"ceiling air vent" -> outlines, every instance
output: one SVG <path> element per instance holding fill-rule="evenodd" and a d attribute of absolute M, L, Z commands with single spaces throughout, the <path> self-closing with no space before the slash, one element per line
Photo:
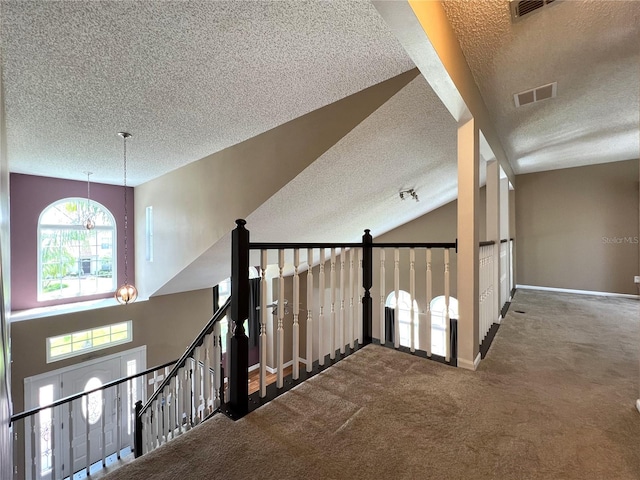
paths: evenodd
<path fill-rule="evenodd" d="M 557 81 L 549 84 L 545 85 L 529 90 L 515 94 L 514 95 L 515 106 L 518 107 L 528 104 L 534 103 L 551 98 L 555 98 L 557 91 Z"/>
<path fill-rule="evenodd" d="M 534 12 L 539 10 L 546 6 L 556 2 L 557 0 L 511 0 L 510 4 L 512 19 L 514 21 L 518 21 L 523 17 Z"/>

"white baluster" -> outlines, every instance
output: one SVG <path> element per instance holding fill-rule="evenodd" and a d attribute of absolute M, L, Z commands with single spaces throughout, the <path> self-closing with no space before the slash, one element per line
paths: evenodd
<path fill-rule="evenodd" d="M 300 348 L 299 329 L 299 291 L 300 287 L 299 276 L 299 249 L 294 249 L 294 266 L 293 289 L 293 325 L 292 332 L 293 336 L 292 355 L 292 378 L 296 381 L 299 377 L 299 352 Z"/>
<path fill-rule="evenodd" d="M 171 387 L 171 426 L 172 438 L 175 438 L 179 433 L 180 414 L 178 408 L 179 383 L 179 379 L 176 374 L 171 380 L 170 389 Z"/>
<path fill-rule="evenodd" d="M 210 407 L 212 397 L 211 390 L 211 357 L 210 359 L 212 335 L 206 335 L 203 345 L 204 355 L 203 378 L 204 387 L 203 390 L 203 419 L 212 412 L 212 408 Z"/>
<path fill-rule="evenodd" d="M 115 391 L 116 398 L 115 402 L 116 412 L 116 428 L 117 448 L 116 455 L 117 459 L 120 459 L 121 456 L 120 451 L 122 447 L 122 426 L 123 420 L 122 413 L 121 390 L 121 383 L 116 386 L 116 393 Z M 127 381 L 131 383 L 131 380 Z"/>
<path fill-rule="evenodd" d="M 385 283 L 385 252 L 384 248 L 380 248 L 380 335 L 379 333 L 380 342 L 383 346 L 386 342 L 386 317 L 385 306 L 386 308 L 385 295 L 386 290 Z"/>
<path fill-rule="evenodd" d="M 444 251 L 444 280 L 445 302 L 445 324 L 446 328 L 445 349 L 445 360 L 449 363 L 451 354 L 450 349 L 451 345 L 450 336 L 451 335 L 449 306 L 450 294 L 450 251 L 447 247 Z"/>
<path fill-rule="evenodd" d="M 343 248 L 340 254 L 340 273 L 339 280 L 340 302 L 340 307 L 338 325 L 338 337 L 340 353 L 344 355 L 345 351 L 345 326 L 346 322 L 345 315 L 345 299 L 346 295 L 345 276 L 345 266 L 347 254 L 346 250 Z"/>
<path fill-rule="evenodd" d="M 284 266 L 284 249 L 279 249 L 279 280 L 278 303 L 277 311 L 278 313 L 277 340 L 277 388 L 283 388 L 284 355 L 284 330 L 283 325 L 285 312 L 284 295 L 284 278 L 283 274 Z"/>
<path fill-rule="evenodd" d="M 260 386 L 260 397 L 264 398 L 266 395 L 267 384 L 266 379 L 267 355 L 267 324 L 269 312 L 266 306 L 267 304 L 267 280 L 266 276 L 267 262 L 267 250 L 261 250 L 261 313 L 260 344 L 260 370 L 259 374 Z"/>
<path fill-rule="evenodd" d="M 348 334 L 349 347 L 353 350 L 354 348 L 354 339 L 357 335 L 354 332 L 354 327 L 356 326 L 356 322 L 354 312 L 355 278 L 355 262 L 356 250 L 352 248 L 349 252 L 349 283 L 348 287 L 349 297 L 348 325 L 346 327 Z"/>
<path fill-rule="evenodd" d="M 145 437 L 145 454 L 152 450 L 151 433 L 151 416 L 149 408 L 144 414 L 144 424 L 143 433 Z"/>
<path fill-rule="evenodd" d="M 231 389 L 230 362 L 231 342 L 233 328 L 233 323 L 230 315 L 228 310 L 226 317 L 227 325 L 226 333 L 222 340 L 226 346 L 226 350 L 227 354 L 225 357 L 224 374 L 227 379 L 226 390 L 228 393 Z M 222 381 L 224 387 L 224 378 Z"/>
<path fill-rule="evenodd" d="M 74 419 L 73 410 L 73 401 L 70 401 L 68 407 L 68 441 L 69 449 L 68 454 L 69 476 L 71 477 L 74 472 L 74 453 L 73 436 L 74 438 L 73 429 L 73 417 Z"/>
<path fill-rule="evenodd" d="M 325 252 L 324 248 L 320 248 L 319 273 L 319 313 L 318 322 L 319 324 L 318 329 L 319 333 L 318 338 L 319 364 L 322 367 L 325 363 L 325 354 L 324 341 L 325 337 L 324 328 L 324 316 L 325 294 Z"/>
<path fill-rule="evenodd" d="M 362 339 L 363 335 L 362 331 L 363 329 L 362 306 L 363 290 L 364 292 L 363 283 L 363 271 L 362 267 L 363 261 L 362 257 L 363 255 L 363 249 L 358 247 L 358 271 L 357 280 L 358 302 L 356 310 L 357 310 L 357 333 L 358 343 L 360 344 L 364 343 Z"/>
<path fill-rule="evenodd" d="M 169 440 L 170 425 L 169 422 L 169 389 L 165 386 L 162 390 L 161 396 L 162 400 L 160 406 L 160 413 L 162 417 L 161 419 L 162 423 L 161 428 L 161 436 L 164 440 L 164 442 L 168 442 Z"/>
<path fill-rule="evenodd" d="M 40 412 L 33 417 L 27 417 L 25 420 L 25 429 L 30 428 L 31 438 L 31 446 L 30 450 L 31 460 L 31 476 L 33 480 L 37 480 L 37 467 L 38 465 L 37 460 L 36 453 L 39 449 L 39 445 L 42 440 L 40 436 L 36 437 L 36 429 L 40 429 L 41 416 Z M 37 443 L 36 438 L 40 439 Z"/>
<path fill-rule="evenodd" d="M 224 383 L 224 379 L 222 378 L 221 365 L 221 322 L 217 322 L 214 326 L 213 343 L 213 368 L 214 372 L 213 379 L 213 395 L 214 401 L 213 408 L 216 409 L 221 405 L 220 393 Z M 178 418 L 178 424 L 181 425 L 181 418 Z M 176 383 L 179 389 L 179 382 Z"/>
<path fill-rule="evenodd" d="M 432 299 L 432 252 L 431 248 L 427 248 L 426 251 L 426 318 L 423 335 L 424 335 L 424 344 L 421 337 L 421 345 L 423 345 L 428 357 L 431 357 L 431 344 L 432 322 L 432 313 L 430 308 Z"/>
<path fill-rule="evenodd" d="M 182 370 L 182 377 L 181 381 L 182 393 L 182 405 L 183 409 L 182 412 L 184 417 L 185 423 L 185 431 L 190 430 L 192 425 L 191 410 L 191 397 L 192 393 L 191 386 L 191 381 L 189 369 L 186 363 Z"/>
<path fill-rule="evenodd" d="M 312 269 L 313 265 L 313 249 L 307 249 L 307 262 L 308 266 L 307 275 L 307 314 L 306 337 L 306 361 L 307 359 L 306 371 L 311 373 L 313 365 L 313 273 Z"/>
<path fill-rule="evenodd" d="M 90 458 L 90 422 L 88 421 L 89 415 L 89 400 L 88 395 L 84 395 L 82 398 L 85 403 L 86 409 L 85 433 L 86 449 L 86 475 L 90 477 L 90 463 L 91 465 Z"/>
<path fill-rule="evenodd" d="M 410 253 L 409 251 L 410 259 L 410 351 L 414 353 L 416 348 L 415 343 L 415 331 L 416 333 L 415 324 L 416 320 L 415 315 L 414 303 L 415 299 L 415 252 L 414 248 L 410 248 Z"/>
<path fill-rule="evenodd" d="M 484 299 L 484 280 L 483 249 L 484 248 L 480 247 L 479 252 L 479 296 L 478 300 L 479 304 L 479 329 L 478 333 L 479 337 L 478 340 L 481 345 L 483 337 L 484 329 L 483 307 Z"/>
<path fill-rule="evenodd" d="M 106 400 L 102 394 L 101 396 L 101 446 L 102 464 L 104 468 L 106 465 L 106 435 L 105 431 L 106 419 Z M 102 391 L 101 393 L 103 394 L 106 392 Z"/>
<path fill-rule="evenodd" d="M 394 252 L 394 290 L 395 298 L 394 321 L 394 347 L 397 349 L 400 345 L 400 323 L 399 318 L 400 314 L 399 303 L 399 249 L 395 247 Z"/>
<path fill-rule="evenodd" d="M 57 407 L 55 408 L 51 408 L 51 421 L 50 428 L 51 450 L 51 467 L 53 474 L 55 478 L 56 466 L 56 444 L 55 446 L 56 431 L 55 427 L 56 423 L 56 413 Z M 89 415 L 89 411 L 87 409 L 87 419 Z"/>
<path fill-rule="evenodd" d="M 199 424 L 202 418 L 201 415 L 201 408 L 200 410 L 201 402 L 202 378 L 201 360 L 202 360 L 202 347 L 196 347 L 194 351 L 194 364 L 193 368 L 194 374 L 194 394 L 193 398 L 194 412 L 194 423 Z"/>
<path fill-rule="evenodd" d="M 183 424 L 184 401 L 183 384 L 183 368 L 179 368 L 177 372 L 176 379 L 176 387 L 178 391 L 177 396 L 177 415 L 178 431 L 178 435 L 182 434 L 184 429 Z"/>
<path fill-rule="evenodd" d="M 336 301 L 336 285 L 335 273 L 336 255 L 335 248 L 331 248 L 330 287 L 330 299 L 331 303 L 330 326 L 330 337 L 329 341 L 330 347 L 330 359 L 335 359 L 336 343 L 335 335 L 336 317 L 335 305 Z"/>

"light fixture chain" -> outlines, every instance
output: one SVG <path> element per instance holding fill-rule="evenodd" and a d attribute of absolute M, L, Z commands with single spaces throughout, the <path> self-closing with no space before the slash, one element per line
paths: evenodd
<path fill-rule="evenodd" d="M 127 243 L 128 219 L 127 196 L 127 149 L 126 151 L 127 136 L 123 136 L 124 144 L 124 182 L 123 180 L 124 188 L 124 270 L 125 284 L 128 284 L 128 247 Z"/>

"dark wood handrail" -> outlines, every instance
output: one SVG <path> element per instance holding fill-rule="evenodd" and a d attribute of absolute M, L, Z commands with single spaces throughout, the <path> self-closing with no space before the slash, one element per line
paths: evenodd
<path fill-rule="evenodd" d="M 231 304 L 231 297 L 229 297 L 223 306 L 219 310 L 215 312 L 213 316 L 186 350 L 185 352 L 175 364 L 173 368 L 150 398 L 142 408 L 138 415 L 142 415 L 155 399 L 159 396 L 162 391 L 169 383 L 171 378 L 176 375 L 178 370 L 185 364 L 187 359 L 192 355 L 195 349 L 203 343 L 204 337 L 212 332 L 215 325 L 217 323 L 224 317 Z"/>
<path fill-rule="evenodd" d="M 311 249 L 318 248 L 322 249 L 335 248 L 355 248 L 362 247 L 362 243 L 297 243 L 293 242 L 287 243 L 279 243 L 253 242 L 248 245 L 251 250 L 276 249 Z"/>
<path fill-rule="evenodd" d="M 433 248 L 452 249 L 456 248 L 456 242 L 440 242 L 418 243 L 396 243 L 390 242 L 388 243 L 373 243 L 371 247 L 378 248 Z"/>
<path fill-rule="evenodd" d="M 56 407 L 75 400 L 92 393 L 110 388 L 128 381 L 148 374 L 175 364 L 179 360 L 174 360 L 163 364 L 149 368 L 139 373 L 126 377 L 121 378 L 104 384 L 91 390 L 84 391 L 64 398 L 47 405 L 33 408 L 11 416 L 10 423 L 36 414 L 43 410 Z"/>
<path fill-rule="evenodd" d="M 358 248 L 363 247 L 363 243 L 250 243 L 250 249 L 254 250 L 273 249 L 312 249 L 317 248 L 321 249 L 336 248 Z M 456 242 L 417 243 L 405 242 L 400 243 L 389 242 L 387 243 L 374 243 L 370 246 L 381 248 L 456 248 Z"/>
<path fill-rule="evenodd" d="M 480 242 L 480 247 L 492 245 L 495 245 L 496 242 L 492 240 L 490 241 L 484 241 Z"/>

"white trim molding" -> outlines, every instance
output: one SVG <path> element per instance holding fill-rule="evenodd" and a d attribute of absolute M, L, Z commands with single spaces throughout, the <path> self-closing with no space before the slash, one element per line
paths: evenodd
<path fill-rule="evenodd" d="M 267 372 L 271 374 L 276 374 L 278 370 L 277 367 L 273 368 L 267 365 L 266 368 Z M 291 360 L 283 364 L 283 369 L 293 365 L 293 360 Z M 306 367 L 307 363 L 306 359 L 300 358 L 299 359 L 299 363 L 303 363 Z M 255 365 L 259 365 L 259 363 Z"/>
<path fill-rule="evenodd" d="M 481 355 L 479 352 L 473 362 L 470 362 L 466 360 L 458 358 L 458 367 L 466 369 L 475 371 L 477 368 L 481 360 Z"/>
<path fill-rule="evenodd" d="M 640 295 L 606 292 L 572 289 L 568 289 L 552 287 L 548 287 L 527 285 L 523 285 L 517 284 L 515 289 L 526 289 L 535 290 L 556 292 L 561 293 L 568 293 L 586 295 L 588 295 L 628 298 L 636 299 L 640 299 Z"/>

